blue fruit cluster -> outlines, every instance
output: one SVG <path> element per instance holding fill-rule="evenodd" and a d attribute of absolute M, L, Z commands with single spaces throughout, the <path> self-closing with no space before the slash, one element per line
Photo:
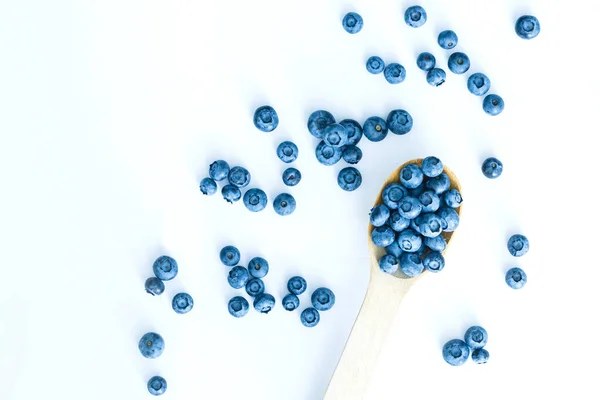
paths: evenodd
<path fill-rule="evenodd" d="M 466 332 L 464 336 L 464 341 L 460 339 L 453 339 L 449 341 L 443 346 L 442 353 L 444 360 L 449 364 L 453 366 L 459 366 L 464 364 L 467 360 L 472 349 L 472 360 L 478 364 L 486 364 L 489 358 L 489 352 L 483 348 L 487 344 L 488 336 L 487 331 L 483 328 L 479 326 L 471 326 Z"/>
<path fill-rule="evenodd" d="M 276 213 L 282 216 L 286 216 L 292 214 L 296 208 L 296 200 L 290 193 L 281 193 L 273 200 L 273 206 Z M 277 155 L 282 162 L 287 163 L 292 163 L 298 158 L 298 147 L 292 141 L 283 141 L 277 148 Z M 291 167 L 285 170 L 282 175 L 282 178 L 285 185 L 290 187 L 295 186 L 300 182 L 302 176 L 298 169 Z"/>
<path fill-rule="evenodd" d="M 307 327 L 314 327 L 320 322 L 320 314 L 317 307 L 321 305 L 316 298 L 320 296 L 330 296 L 326 302 L 329 305 L 329 310 L 335 301 L 335 297 L 329 289 L 323 288 L 318 288 L 313 294 L 311 298 L 313 306 L 303 310 L 300 315 L 300 320 L 303 325 Z M 294 276 L 288 280 L 287 287 L 289 292 L 282 300 L 282 306 L 287 311 L 293 311 L 299 308 L 300 302 L 299 296 L 305 292 L 307 288 L 307 283 L 305 279 L 299 276 Z M 314 306 L 316 302 L 318 306 Z"/>

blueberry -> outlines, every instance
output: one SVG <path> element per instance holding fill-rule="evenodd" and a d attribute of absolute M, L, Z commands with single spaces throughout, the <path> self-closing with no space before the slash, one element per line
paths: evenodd
<path fill-rule="evenodd" d="M 248 281 L 245 288 L 248 295 L 255 297 L 263 293 L 265 288 L 263 281 L 259 278 L 253 278 Z"/>
<path fill-rule="evenodd" d="M 231 168 L 228 177 L 229 183 L 240 188 L 246 187 L 250 182 L 251 176 L 248 170 L 244 168 L 239 166 L 234 166 L 236 167 Z"/>
<path fill-rule="evenodd" d="M 387 254 L 380 258 L 379 262 L 379 266 L 382 271 L 386 273 L 391 274 L 395 273 L 398 269 L 398 258 L 393 255 Z"/>
<path fill-rule="evenodd" d="M 283 181 L 286 186 L 293 186 L 297 185 L 300 181 L 302 176 L 299 170 L 295 168 L 288 168 L 283 172 L 282 177 Z"/>
<path fill-rule="evenodd" d="M 406 218 L 402 217 L 398 211 L 395 211 L 390 214 L 388 221 L 389 226 L 396 232 L 400 232 L 402 231 L 410 226 L 410 220 Z"/>
<path fill-rule="evenodd" d="M 414 253 L 403 253 L 399 261 L 400 268 L 403 273 L 409 277 L 414 277 L 421 274 L 423 272 L 424 268 L 423 264 L 419 255 Z"/>
<path fill-rule="evenodd" d="M 295 295 L 300 295 L 305 292 L 305 291 L 307 287 L 307 283 L 305 279 L 299 276 L 294 276 L 288 280 L 287 287 L 289 292 Z"/>
<path fill-rule="evenodd" d="M 466 343 L 459 339 L 452 339 L 446 343 L 443 347 L 443 357 L 445 361 L 449 364 L 453 366 L 458 366 L 462 365 L 466 362 L 469 357 L 470 350 Z"/>
<path fill-rule="evenodd" d="M 352 167 L 346 167 L 339 172 L 338 177 L 338 184 L 343 190 L 348 191 L 353 191 L 357 189 L 361 185 L 362 181 L 362 177 L 360 173 L 356 168 Z"/>
<path fill-rule="evenodd" d="M 360 141 L 363 135 L 362 126 L 356 121 L 352 119 L 343 119 L 339 124 L 345 127 L 347 132 L 348 140 L 347 145 L 357 145 Z"/>
<path fill-rule="evenodd" d="M 342 154 L 343 160 L 350 164 L 357 164 L 362 158 L 363 154 L 360 148 L 354 145 L 348 145 L 343 147 Z"/>
<path fill-rule="evenodd" d="M 267 275 L 269 270 L 269 266 L 268 261 L 261 257 L 254 257 L 249 261 L 248 271 L 251 276 L 255 278 L 262 278 Z"/>
<path fill-rule="evenodd" d="M 342 155 L 342 149 L 339 147 L 333 147 L 326 144 L 325 141 L 321 141 L 317 146 L 315 152 L 317 160 L 323 165 L 330 166 L 335 164 L 341 159 Z"/>
<path fill-rule="evenodd" d="M 503 165 L 501 161 L 493 157 L 488 157 L 483 163 L 481 168 L 483 173 L 485 177 L 492 179 L 499 177 L 502 173 L 503 169 Z"/>
<path fill-rule="evenodd" d="M 289 141 L 284 141 L 278 145 L 276 152 L 279 159 L 285 163 L 290 163 L 296 160 L 298 156 L 298 148 L 293 142 Z"/>
<path fill-rule="evenodd" d="M 508 250 L 512 256 L 516 257 L 520 257 L 524 255 L 528 252 L 529 248 L 529 240 L 523 235 L 519 234 L 515 234 L 508 239 L 507 246 Z"/>
<path fill-rule="evenodd" d="M 167 384 L 166 380 L 162 377 L 158 376 L 152 376 L 147 383 L 147 388 L 150 394 L 157 396 L 164 394 L 167 388 Z"/>
<path fill-rule="evenodd" d="M 423 181 L 424 176 L 421 170 L 418 165 L 414 164 L 406 164 L 401 170 L 399 175 L 401 183 L 408 189 L 413 189 L 418 187 Z"/>
<path fill-rule="evenodd" d="M 421 248 L 422 242 L 422 238 L 420 234 L 416 232 L 412 229 L 405 229 L 404 231 L 400 232 L 397 239 L 399 246 L 403 252 L 411 253 L 415 252 Z"/>
<path fill-rule="evenodd" d="M 139 350 L 144 357 L 152 359 L 159 357 L 163 353 L 164 349 L 164 340 L 161 335 L 153 332 L 148 332 L 142 336 L 138 344 Z"/>
<path fill-rule="evenodd" d="M 313 327 L 317 325 L 319 323 L 320 319 L 320 315 L 318 311 L 314 308 L 310 307 L 302 311 L 301 316 L 301 322 L 304 326 L 309 327 Z"/>
<path fill-rule="evenodd" d="M 367 60 L 366 65 L 366 67 L 368 71 L 372 74 L 378 74 L 384 71 L 385 67 L 385 63 L 384 63 L 383 59 L 377 56 L 372 56 Z"/>
<path fill-rule="evenodd" d="M 450 207 L 455 208 L 457 208 L 462 204 L 463 200 L 461 193 L 457 190 L 455 189 L 451 189 L 449 190 L 443 194 L 443 199 L 445 204 Z"/>
<path fill-rule="evenodd" d="M 395 233 L 390 226 L 384 225 L 385 226 L 378 227 L 374 229 L 371 234 L 371 237 L 373 244 L 379 247 L 386 247 L 390 245 L 395 239 Z"/>
<path fill-rule="evenodd" d="M 282 300 L 282 304 L 285 310 L 290 311 L 292 311 L 298 308 L 300 304 L 299 298 L 295 295 L 290 293 L 290 294 L 285 295 Z"/>
<path fill-rule="evenodd" d="M 539 34 L 540 30 L 540 24 L 537 18 L 529 15 L 525 15 L 518 18 L 515 25 L 515 31 L 518 36 L 524 39 L 528 40 L 534 38 Z"/>
<path fill-rule="evenodd" d="M 281 216 L 287 216 L 291 214 L 295 211 L 296 206 L 296 202 L 294 197 L 287 193 L 280 193 L 273 201 L 273 206 L 276 213 Z"/>
<path fill-rule="evenodd" d="M 440 271 L 444 268 L 445 264 L 445 260 L 441 253 L 437 252 L 429 252 L 423 259 L 423 264 L 426 269 L 431 272 L 435 273 Z"/>
<path fill-rule="evenodd" d="M 387 221 L 390 216 L 390 211 L 388 207 L 383 204 L 381 204 L 372 208 L 370 214 L 370 222 L 373 226 L 378 227 L 383 226 Z"/>
<path fill-rule="evenodd" d="M 391 63 L 386 66 L 384 70 L 384 76 L 388 83 L 392 84 L 396 84 L 400 83 L 404 81 L 406 77 L 406 70 L 401 64 L 397 63 Z"/>
<path fill-rule="evenodd" d="M 421 219 L 418 222 L 419 227 L 419 231 L 423 236 L 432 238 L 437 236 L 441 234 L 442 230 L 442 222 L 440 216 L 434 213 L 423 213 L 417 218 Z"/>
<path fill-rule="evenodd" d="M 348 138 L 348 134 L 347 130 L 343 125 L 339 124 L 331 124 L 323 130 L 324 138 L 325 143 L 330 146 L 335 147 L 339 147 L 343 146 L 347 144 Z"/>
<path fill-rule="evenodd" d="M 439 209 L 440 205 L 440 199 L 438 195 L 434 191 L 430 190 L 425 190 L 419 197 L 419 201 L 422 206 L 422 212 L 435 212 Z"/>
<path fill-rule="evenodd" d="M 215 181 L 221 181 L 227 178 L 230 170 L 229 164 L 223 160 L 217 160 L 210 164 L 209 169 L 209 177 Z"/>
<path fill-rule="evenodd" d="M 422 162 L 421 169 L 424 175 L 432 178 L 440 175 L 443 171 L 443 164 L 440 159 L 434 156 L 427 156 Z"/>
<path fill-rule="evenodd" d="M 249 304 L 247 300 L 243 297 L 239 296 L 236 296 L 229 300 L 228 306 L 228 310 L 231 315 L 237 318 L 241 318 L 247 314 L 249 309 Z"/>
<path fill-rule="evenodd" d="M 234 266 L 239 263 L 240 259 L 240 253 L 238 249 L 234 246 L 226 246 L 220 250 L 220 259 L 223 264 L 230 267 Z"/>
<path fill-rule="evenodd" d="M 311 296 L 311 301 L 314 308 L 319 311 L 325 311 L 329 310 L 334 306 L 335 302 L 335 296 L 333 292 L 327 288 L 321 287 L 316 289 Z"/>
<path fill-rule="evenodd" d="M 499 96 L 495 94 L 489 94 L 484 98 L 483 103 L 483 109 L 488 115 L 495 116 L 501 113 L 504 109 L 504 100 Z"/>
<path fill-rule="evenodd" d="M 487 331 L 483 328 L 479 326 L 471 326 L 466 332 L 464 338 L 465 343 L 472 349 L 476 349 L 483 348 L 487 344 L 488 336 Z"/>
<path fill-rule="evenodd" d="M 262 106 L 257 108 L 254 114 L 254 124 L 256 128 L 264 132 L 270 132 L 277 128 L 279 121 L 278 116 L 275 110 L 270 106 Z"/>
<path fill-rule="evenodd" d="M 332 114 L 323 110 L 319 110 L 312 113 L 309 117 L 307 125 L 309 132 L 314 136 L 319 139 L 324 139 L 323 131 L 326 127 L 330 125 L 335 123 L 335 119 Z"/>
<path fill-rule="evenodd" d="M 418 68 L 424 71 L 429 71 L 434 68 L 436 64 L 436 60 L 435 58 L 431 53 L 427 52 L 421 52 L 417 58 L 417 64 Z"/>
<path fill-rule="evenodd" d="M 367 139 L 373 142 L 378 142 L 382 140 L 387 136 L 388 130 L 386 122 L 382 118 L 374 116 L 367 119 L 363 126 L 363 133 Z"/>
<path fill-rule="evenodd" d="M 480 364 L 484 364 L 488 362 L 489 358 L 489 352 L 482 348 L 481 349 L 477 349 L 473 350 L 472 355 L 472 359 L 475 363 Z"/>
<path fill-rule="evenodd" d="M 403 253 L 403 252 L 400 248 L 397 241 L 393 241 L 390 245 L 385 248 L 387 254 L 394 256 L 398 261 Z"/>
<path fill-rule="evenodd" d="M 516 289 L 520 289 L 526 284 L 527 280 L 527 275 L 521 268 L 515 267 L 508 270 L 505 277 L 505 280 L 509 287 Z"/>
<path fill-rule="evenodd" d="M 426 188 L 433 190 L 437 195 L 440 195 L 446 191 L 450 188 L 450 180 L 447 174 L 441 172 L 441 174 L 428 180 L 426 183 Z"/>
<path fill-rule="evenodd" d="M 232 203 L 236 202 L 240 200 L 242 196 L 241 190 L 236 186 L 229 184 L 223 187 L 221 191 L 223 197 L 228 203 Z"/>
<path fill-rule="evenodd" d="M 406 9 L 404 17 L 406 24 L 414 28 L 421 27 L 425 23 L 427 19 L 427 15 L 423 7 L 419 6 L 411 6 Z"/>
<path fill-rule="evenodd" d="M 416 218 L 420 214 L 422 210 L 422 206 L 418 199 L 410 196 L 405 196 L 400 200 L 398 210 L 399 214 L 403 217 L 410 220 Z"/>
<path fill-rule="evenodd" d="M 419 223 L 421 219 L 420 216 L 420 215 L 415 218 L 410 220 L 410 228 L 412 229 L 416 232 L 420 234 L 420 228 Z"/>
<path fill-rule="evenodd" d="M 435 213 L 441 218 L 442 228 L 443 232 L 451 232 L 456 230 L 459 225 L 460 219 L 457 213 L 453 208 L 447 207 L 442 207 Z"/>
<path fill-rule="evenodd" d="M 185 314 L 192 310 L 194 303 L 193 298 L 187 293 L 177 293 L 173 298 L 172 303 L 172 307 L 175 312 L 179 314 Z"/>
<path fill-rule="evenodd" d="M 448 61 L 448 67 L 450 71 L 456 74 L 464 74 L 469 70 L 470 66 L 470 60 L 468 56 L 464 53 L 460 52 L 456 52 L 451 54 Z"/>
<path fill-rule="evenodd" d="M 438 43 L 442 48 L 447 50 L 450 49 L 454 48 L 457 44 L 458 42 L 458 38 L 455 32 L 451 30 L 443 30 L 438 36 Z"/>
<path fill-rule="evenodd" d="M 354 12 L 348 12 L 344 17 L 342 23 L 343 27 L 348 33 L 352 34 L 356 34 L 362 29 L 363 25 L 363 21 L 362 17 L 358 14 Z"/>
<path fill-rule="evenodd" d="M 249 273 L 247 269 L 241 266 L 236 266 L 231 269 L 228 275 L 227 279 L 230 286 L 235 289 L 239 289 L 245 287 L 249 279 Z"/>
<path fill-rule="evenodd" d="M 212 179 L 207 177 L 208 178 L 203 178 L 200 183 L 200 191 L 205 195 L 211 195 L 215 194 L 217 190 L 217 186 L 216 182 Z"/>
<path fill-rule="evenodd" d="M 482 96 L 486 94 L 489 90 L 491 86 L 491 83 L 489 79 L 485 74 L 481 73 L 474 73 L 468 78 L 467 85 L 469 91 L 473 94 L 478 96 Z"/>
<path fill-rule="evenodd" d="M 255 310 L 261 313 L 268 314 L 272 310 L 275 305 L 275 298 L 271 295 L 267 293 L 263 293 L 256 296 L 253 302 L 253 307 L 254 305 Z"/>
<path fill-rule="evenodd" d="M 162 280 L 156 277 L 149 277 L 145 282 L 145 289 L 147 293 L 153 295 L 153 296 L 160 295 L 164 292 L 165 288 L 165 286 Z"/>
<path fill-rule="evenodd" d="M 401 185 L 397 183 L 393 183 L 386 185 L 382 193 L 382 198 L 384 203 L 389 209 L 394 210 L 398 208 L 399 203 L 403 197 L 408 195 L 407 189 Z"/>
<path fill-rule="evenodd" d="M 393 110 L 389 113 L 387 118 L 386 123 L 388 127 L 391 132 L 397 135 L 403 135 L 411 131 L 413 124 L 413 120 L 411 115 L 405 110 L 397 109 L 398 110 Z"/>
<path fill-rule="evenodd" d="M 171 280 L 175 278 L 178 272 L 178 264 L 174 258 L 164 255 L 156 259 L 153 265 L 153 271 L 156 277 L 163 281 L 167 281 Z"/>
<path fill-rule="evenodd" d="M 426 237 L 424 239 L 424 244 L 430 249 L 441 253 L 442 252 L 446 249 L 446 241 L 442 234 L 432 238 Z"/>
<path fill-rule="evenodd" d="M 247 190 L 243 197 L 243 202 L 247 209 L 253 212 L 258 212 L 264 210 L 266 206 L 268 201 L 266 193 L 262 190 L 257 188 L 254 188 Z"/>
<path fill-rule="evenodd" d="M 426 78 L 427 82 L 432 86 L 438 87 L 444 83 L 445 83 L 446 77 L 446 73 L 443 69 L 439 68 L 433 68 L 427 72 Z"/>

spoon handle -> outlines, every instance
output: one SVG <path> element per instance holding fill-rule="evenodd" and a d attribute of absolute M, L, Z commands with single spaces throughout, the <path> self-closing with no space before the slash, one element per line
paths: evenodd
<path fill-rule="evenodd" d="M 371 375 L 388 332 L 402 300 L 412 285 L 411 279 L 401 279 L 382 273 L 377 266 L 377 271 L 372 272 L 370 281 L 365 298 L 332 378 L 327 389 L 324 400 L 347 400 L 362 399 L 365 394 Z"/>

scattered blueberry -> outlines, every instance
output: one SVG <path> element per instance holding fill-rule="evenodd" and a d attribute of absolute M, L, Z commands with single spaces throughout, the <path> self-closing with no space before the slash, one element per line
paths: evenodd
<path fill-rule="evenodd" d="M 230 267 L 234 266 L 239 263 L 240 259 L 240 253 L 238 249 L 234 246 L 229 245 L 221 249 L 220 254 L 220 259 L 223 264 Z"/>
<path fill-rule="evenodd" d="M 447 50 L 450 49 L 454 48 L 457 44 L 458 42 L 458 38 L 455 32 L 451 30 L 443 30 L 438 36 L 438 43 L 442 48 Z"/>
<path fill-rule="evenodd" d="M 239 296 L 236 296 L 229 300 L 228 306 L 228 310 L 231 315 L 237 318 L 241 318 L 247 314 L 249 309 L 249 304 L 247 300 L 243 297 Z"/>
<path fill-rule="evenodd" d="M 403 217 L 410 220 L 416 218 L 420 214 L 422 210 L 422 206 L 418 199 L 410 196 L 406 196 L 401 199 L 399 203 L 398 210 L 399 214 Z"/>
<path fill-rule="evenodd" d="M 393 255 L 389 254 L 387 254 L 380 258 L 379 262 L 379 266 L 382 271 L 386 273 L 391 274 L 395 273 L 398 269 L 399 265 L 397 264 L 399 263 L 398 258 Z"/>
<path fill-rule="evenodd" d="M 255 278 L 262 278 L 267 275 L 269 270 L 269 266 L 268 261 L 261 257 L 254 257 L 249 261 L 248 271 L 251 276 Z"/>
<path fill-rule="evenodd" d="M 466 332 L 464 338 L 465 343 L 472 349 L 476 349 L 483 348 L 487 344 L 488 336 L 487 331 L 483 328 L 479 326 L 471 326 Z"/>
<path fill-rule="evenodd" d="M 478 96 L 482 96 L 486 94 L 489 90 L 491 86 L 491 83 L 489 79 L 485 74 L 481 73 L 474 73 L 468 78 L 467 85 L 469 91 L 473 94 Z"/>
<path fill-rule="evenodd" d="M 518 36 L 524 39 L 528 40 L 534 38 L 539 34 L 540 30 L 540 24 L 537 18 L 529 15 L 525 15 L 518 18 L 515 25 L 515 31 Z"/>
<path fill-rule="evenodd" d="M 150 394 L 157 396 L 164 394 L 167 388 L 167 384 L 166 380 L 162 377 L 158 376 L 152 376 L 147 383 L 147 388 Z"/>
<path fill-rule="evenodd" d="M 323 130 L 328 126 L 335 123 L 335 119 L 332 114 L 323 110 L 319 110 L 312 113 L 309 117 L 307 125 L 309 132 L 314 136 L 319 139 L 324 139 Z"/>
<path fill-rule="evenodd" d="M 288 168 L 283 172 L 282 177 L 283 181 L 286 186 L 293 186 L 297 185 L 300 181 L 302 176 L 299 170 L 295 168 Z"/>
<path fill-rule="evenodd" d="M 259 278 L 253 278 L 248 281 L 245 288 L 248 295 L 255 297 L 263 293 L 265 288 L 263 281 Z"/>
<path fill-rule="evenodd" d="M 501 161 L 493 157 L 485 159 L 482 165 L 482 171 L 485 177 L 492 179 L 499 177 L 502 173 L 503 169 L 503 165 Z"/>
<path fill-rule="evenodd" d="M 388 115 L 386 122 L 389 130 L 393 133 L 397 135 L 403 135 L 411 131 L 413 124 L 413 120 L 411 115 L 405 110 L 398 109 L 396 110 L 392 110 Z"/>
<path fill-rule="evenodd" d="M 372 74 L 378 74 L 384 71 L 385 67 L 385 63 L 384 63 L 383 59 L 377 56 L 372 56 L 367 60 L 366 65 L 366 67 L 368 71 Z"/>
<path fill-rule="evenodd" d="M 410 253 L 415 252 L 421 248 L 422 243 L 422 239 L 421 235 L 416 232 L 412 229 L 405 229 L 404 231 L 400 232 L 397 239 L 399 246 L 403 252 Z"/>
<path fill-rule="evenodd" d="M 253 212 L 258 212 L 263 210 L 266 206 L 268 201 L 266 193 L 262 190 L 257 188 L 247 190 L 243 197 L 243 202 L 247 209 Z"/>
<path fill-rule="evenodd" d="M 370 222 L 374 227 L 379 227 L 385 224 L 390 216 L 390 210 L 385 204 L 380 204 L 374 207 L 373 207 L 370 213 Z"/>
<path fill-rule="evenodd" d="M 406 218 L 402 217 L 398 211 L 393 211 L 395 212 L 392 212 L 388 220 L 388 224 L 394 231 L 399 232 L 403 231 L 404 230 L 410 226 L 410 222 L 412 221 Z"/>
<path fill-rule="evenodd" d="M 307 287 L 307 283 L 305 279 L 299 276 L 294 276 L 288 280 L 287 287 L 289 291 L 289 292 L 295 295 L 300 295 L 305 292 L 305 291 Z"/>
<path fill-rule="evenodd" d="M 445 265 L 445 261 L 443 256 L 438 252 L 431 252 L 426 254 L 423 260 L 423 265 L 428 271 L 433 272 L 438 272 L 443 269 Z"/>
<path fill-rule="evenodd" d="M 308 327 L 312 327 L 316 326 L 319 322 L 320 321 L 320 317 L 319 313 L 315 308 L 309 307 L 302 311 L 301 316 L 301 322 L 304 326 Z"/>
<path fill-rule="evenodd" d="M 509 287 L 516 289 L 520 289 L 526 284 L 527 280 L 527 275 L 521 268 L 515 267 L 508 270 L 505 277 L 505 280 Z"/>
<path fill-rule="evenodd" d="M 429 248 L 434 251 L 441 252 L 445 251 L 446 247 L 446 241 L 442 234 L 432 238 L 426 237 L 424 239 L 424 244 Z"/>
<path fill-rule="evenodd" d="M 423 264 L 419 255 L 415 253 L 403 253 L 401 257 L 399 262 L 401 271 L 409 277 L 414 277 L 421 274 L 423 272 L 424 268 Z"/>
<path fill-rule="evenodd" d="M 483 103 L 483 109 L 488 115 L 495 116 L 501 113 L 504 109 L 504 103 L 503 99 L 499 96 L 495 94 L 489 94 L 484 98 Z"/>
<path fill-rule="evenodd" d="M 386 185 L 382 193 L 382 198 L 384 203 L 389 209 L 394 210 L 398 208 L 399 203 L 402 198 L 408 194 L 406 188 L 401 185 L 397 183 L 393 183 Z"/>
<path fill-rule="evenodd" d="M 435 58 L 431 53 L 427 52 L 421 52 L 417 58 L 417 64 L 418 68 L 422 70 L 427 72 L 434 68 L 436 64 L 436 60 Z"/>
<path fill-rule="evenodd" d="M 460 52 L 456 52 L 451 54 L 448 61 L 448 67 L 450 71 L 456 74 L 463 74 L 469 70 L 470 66 L 470 60 L 468 56 L 464 53 Z"/>
<path fill-rule="evenodd" d="M 215 181 L 221 181 L 227 178 L 230 170 L 229 164 L 223 160 L 217 160 L 210 164 L 209 169 L 209 177 Z"/>
<path fill-rule="evenodd" d="M 419 201 L 422 206 L 422 212 L 426 213 L 431 212 L 435 212 L 439 209 L 440 205 L 440 199 L 438 195 L 434 191 L 430 190 L 425 190 L 419 197 Z"/>
<path fill-rule="evenodd" d="M 433 68 L 427 72 L 426 78 L 427 82 L 432 86 L 438 87 L 444 83 L 446 79 L 446 73 L 443 69 L 439 68 Z"/>
<path fill-rule="evenodd" d="M 439 207 L 441 208 L 435 213 L 441 218 L 442 228 L 444 232 L 451 232 L 456 230 L 459 224 L 460 220 L 459 216 L 456 211 L 452 208 L 448 207 Z"/>
<path fill-rule="evenodd" d="M 447 174 L 441 172 L 441 174 L 428 180 L 426 183 L 426 188 L 433 190 L 437 195 L 440 195 L 446 191 L 450 188 L 450 180 Z"/>
<path fill-rule="evenodd" d="M 353 191 L 357 189 L 361 185 L 362 181 L 362 177 L 360 173 L 356 168 L 352 167 L 346 167 L 339 172 L 338 177 L 338 184 L 343 190 L 348 191 Z"/>
<path fill-rule="evenodd" d="M 348 12 L 344 17 L 342 23 L 343 26 L 346 31 L 351 34 L 356 34 L 362 29 L 363 25 L 363 21 L 362 17 L 358 14 L 354 12 Z"/>
<path fill-rule="evenodd" d="M 229 183 L 240 188 L 247 186 L 250 182 L 251 178 L 250 174 L 248 170 L 244 168 L 239 166 L 234 166 L 236 167 L 231 168 L 229 172 L 228 177 Z"/>
<path fill-rule="evenodd" d="M 323 165 L 330 166 L 335 164 L 341 159 L 342 155 L 342 149 L 339 147 L 333 147 L 326 144 L 325 141 L 321 141 L 317 146 L 315 152 L 317 160 Z"/>
<path fill-rule="evenodd" d="M 480 364 L 484 364 L 488 362 L 489 358 L 489 352 L 482 348 L 481 349 L 477 349 L 473 350 L 472 355 L 472 359 L 475 363 Z"/>
<path fill-rule="evenodd" d="M 358 147 L 354 145 L 348 145 L 343 147 L 342 154 L 343 160 L 350 164 L 356 164 L 361 160 L 363 155 L 362 150 Z"/>
<path fill-rule="evenodd" d="M 432 178 L 440 175 L 443 171 L 443 164 L 440 159 L 434 156 L 427 156 L 422 162 L 421 169 L 424 175 Z"/>
<path fill-rule="evenodd" d="M 319 311 L 325 311 L 329 310 L 334 306 L 335 302 L 335 295 L 331 290 L 327 288 L 323 287 L 316 289 L 313 293 L 311 297 L 311 301 L 314 308 Z"/>
<path fill-rule="evenodd" d="M 325 143 L 330 146 L 335 147 L 339 147 L 343 146 L 347 144 L 348 138 L 348 134 L 347 130 L 343 125 L 339 124 L 331 124 L 323 130 L 324 138 Z"/>
<path fill-rule="evenodd" d="M 411 6 L 406 9 L 404 17 L 406 24 L 414 28 L 420 27 L 427 21 L 427 16 L 426 12 L 423 7 L 419 6 Z"/>
<path fill-rule="evenodd" d="M 348 140 L 347 145 L 357 145 L 361 139 L 363 134 L 362 127 L 357 121 L 350 119 L 345 119 L 340 121 L 340 125 L 345 127 L 347 132 Z"/>
<path fill-rule="evenodd" d="M 388 132 L 387 123 L 382 118 L 374 116 L 367 119 L 363 126 L 363 133 L 365 137 L 369 140 L 373 142 L 378 142 L 382 140 L 386 137 Z"/>
<path fill-rule="evenodd" d="M 276 213 L 281 216 L 287 216 L 291 214 L 295 211 L 296 206 L 296 202 L 294 197 L 290 194 L 286 193 L 280 193 L 273 201 L 273 206 Z"/>
<path fill-rule="evenodd" d="M 223 187 L 221 191 L 223 197 L 228 203 L 232 203 L 236 202 L 240 200 L 242 196 L 241 190 L 236 186 L 234 185 L 228 184 Z"/>
<path fill-rule="evenodd" d="M 523 235 L 519 234 L 515 234 L 509 238 L 507 244 L 508 250 L 512 256 L 516 257 L 520 257 L 524 255 L 528 252 L 529 248 L 529 240 Z"/>
<path fill-rule="evenodd" d="M 267 293 L 263 293 L 256 296 L 253 303 L 255 310 L 261 313 L 268 314 L 272 310 L 275 305 L 275 298 L 271 295 Z"/>
<path fill-rule="evenodd" d="M 458 190 L 454 189 L 450 189 L 443 194 L 443 199 L 445 204 L 450 207 L 455 208 L 457 208 L 462 204 L 463 200 L 461 193 Z"/>
<path fill-rule="evenodd" d="M 164 349 L 164 340 L 161 335 L 153 332 L 149 332 L 144 334 L 138 343 L 138 347 L 142 355 L 146 358 L 153 359 L 159 357 L 163 353 Z"/>
<path fill-rule="evenodd" d="M 208 178 L 203 178 L 200 183 L 200 191 L 205 195 L 211 195 L 215 194 L 217 190 L 217 186 L 216 182 L 212 179 L 207 177 Z"/>
<path fill-rule="evenodd" d="M 153 296 L 160 295 L 164 292 L 165 288 L 165 286 L 162 280 L 156 277 L 149 277 L 145 282 L 145 289 L 147 293 L 153 295 Z"/>
<path fill-rule="evenodd" d="M 178 272 L 178 264 L 174 258 L 164 255 L 156 259 L 153 265 L 153 269 L 155 276 L 163 281 L 167 281 L 171 280 L 175 278 Z"/>
<path fill-rule="evenodd" d="M 449 364 L 453 366 L 459 366 L 464 364 L 467 360 L 470 352 L 469 348 L 466 343 L 459 339 L 452 339 L 446 343 L 443 347 L 443 357 L 445 361 Z"/>
<path fill-rule="evenodd" d="M 254 124 L 256 128 L 264 132 L 270 132 L 277 128 L 279 121 L 278 116 L 275 110 L 270 106 L 262 106 L 257 108 L 254 114 Z"/>
<path fill-rule="evenodd" d="M 441 234 L 443 226 L 440 216 L 434 213 L 422 213 L 418 218 L 419 231 L 423 236 L 428 237 L 435 237 Z"/>
<path fill-rule="evenodd" d="M 290 294 L 285 295 L 282 300 L 282 304 L 285 310 L 290 311 L 292 311 L 298 308 L 300 304 L 299 298 L 295 295 L 290 293 Z"/>
<path fill-rule="evenodd" d="M 373 244 L 379 247 L 386 247 L 390 245 L 395 239 L 395 233 L 390 226 L 385 225 L 383 226 L 374 228 L 371 234 L 371 237 Z"/>
<path fill-rule="evenodd" d="M 245 287 L 249 279 L 249 273 L 247 269 L 241 266 L 234 266 L 230 271 L 228 275 L 228 282 L 231 287 L 235 289 L 239 289 Z"/>
<path fill-rule="evenodd" d="M 397 241 L 393 241 L 390 245 L 385 248 L 387 254 L 394 256 L 398 261 L 403 253 L 403 252 L 400 248 Z"/>
<path fill-rule="evenodd" d="M 421 170 L 418 165 L 414 164 L 406 164 L 401 170 L 399 175 L 401 183 L 408 189 L 413 189 L 419 186 L 423 181 L 424 174 Z"/>
<path fill-rule="evenodd" d="M 276 152 L 279 159 L 285 163 L 290 163 L 296 160 L 298 156 L 298 148 L 293 142 L 289 141 L 284 141 L 278 145 Z"/>
<path fill-rule="evenodd" d="M 175 312 L 179 314 L 185 314 L 192 310 L 194 303 L 193 298 L 187 293 L 177 293 L 173 298 L 172 303 L 172 307 Z"/>
<path fill-rule="evenodd" d="M 386 66 L 384 70 L 384 76 L 388 83 L 392 84 L 396 84 L 400 83 L 404 81 L 406 77 L 406 70 L 401 64 L 397 63 L 391 63 Z"/>

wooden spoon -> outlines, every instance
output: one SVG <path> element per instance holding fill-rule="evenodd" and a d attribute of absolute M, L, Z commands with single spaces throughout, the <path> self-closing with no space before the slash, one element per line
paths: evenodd
<path fill-rule="evenodd" d="M 375 246 L 371 240 L 371 233 L 374 227 L 369 223 L 368 234 L 370 261 L 370 280 L 363 303 L 354 324 L 324 398 L 326 400 L 344 400 L 363 399 L 373 370 L 388 332 L 402 300 L 412 286 L 423 276 L 429 273 L 425 270 L 421 275 L 411 278 L 402 273 L 400 269 L 392 275 L 382 272 L 379 267 L 378 261 L 385 253 L 385 249 Z M 375 205 L 383 204 L 382 193 L 387 184 L 399 182 L 399 173 L 404 166 L 411 163 L 421 166 L 423 159 L 416 159 L 404 163 L 393 172 L 384 183 L 376 199 Z M 450 187 L 461 191 L 460 183 L 454 173 L 444 166 L 444 171 L 450 179 Z M 447 242 L 447 249 L 453 237 L 453 232 L 442 232 Z M 460 215 L 461 207 L 455 210 Z"/>

